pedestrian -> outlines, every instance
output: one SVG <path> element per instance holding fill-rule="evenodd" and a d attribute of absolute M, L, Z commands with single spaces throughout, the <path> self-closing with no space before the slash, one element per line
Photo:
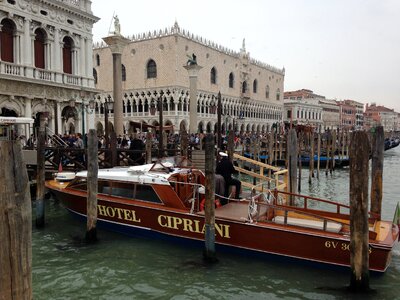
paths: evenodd
<path fill-rule="evenodd" d="M 229 159 L 228 155 L 227 154 L 223 152 L 219 152 L 219 155 L 221 158 L 216 168 L 216 174 L 220 175 L 224 178 L 225 182 L 225 197 L 229 197 L 229 188 L 231 185 L 235 186 L 236 190 L 235 191 L 235 199 L 240 199 L 241 181 L 233 177 L 232 176 L 233 173 L 236 173 L 236 171 L 233 164 Z M 223 201 L 224 202 L 227 200 Z M 224 204 L 226 203 L 221 203 Z"/>

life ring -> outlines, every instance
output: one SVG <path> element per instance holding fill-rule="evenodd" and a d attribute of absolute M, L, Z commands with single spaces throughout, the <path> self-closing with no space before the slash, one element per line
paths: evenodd
<path fill-rule="evenodd" d="M 219 200 L 220 199 L 216 199 L 214 200 L 215 208 L 218 208 L 222 206 Z M 203 211 L 205 207 L 205 199 L 204 197 L 200 204 L 200 211 Z"/>

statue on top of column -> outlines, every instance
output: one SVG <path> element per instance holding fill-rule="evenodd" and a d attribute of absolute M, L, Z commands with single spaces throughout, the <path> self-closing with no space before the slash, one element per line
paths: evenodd
<path fill-rule="evenodd" d="M 114 34 L 119 35 L 121 34 L 121 31 L 119 19 L 117 15 L 115 16 L 114 17 Z"/>
<path fill-rule="evenodd" d="M 193 52 L 192 56 L 187 55 L 189 59 L 188 58 L 187 65 L 197 65 L 197 58 L 195 54 Z"/>

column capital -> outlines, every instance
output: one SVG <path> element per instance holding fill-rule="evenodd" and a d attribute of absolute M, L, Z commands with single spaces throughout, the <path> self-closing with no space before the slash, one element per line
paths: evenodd
<path fill-rule="evenodd" d="M 113 36 L 108 36 L 103 38 L 103 40 L 109 47 L 113 55 L 114 54 L 122 54 L 122 52 L 124 48 L 130 41 L 130 40 L 120 35 L 111 35 Z"/>
<path fill-rule="evenodd" d="M 197 64 L 192 64 L 188 65 L 184 65 L 183 67 L 188 71 L 189 77 L 198 77 L 198 74 L 199 72 L 203 67 Z"/>

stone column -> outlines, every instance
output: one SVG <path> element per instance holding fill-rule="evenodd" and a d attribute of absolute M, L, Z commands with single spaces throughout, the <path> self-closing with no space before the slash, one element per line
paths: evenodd
<path fill-rule="evenodd" d="M 196 64 L 188 64 L 190 65 L 185 65 L 184 67 L 188 72 L 189 76 L 190 94 L 189 117 L 190 122 L 189 125 L 189 134 L 196 133 L 197 133 L 198 129 L 197 120 L 197 81 L 199 70 L 203 68 L 202 67 Z"/>
<path fill-rule="evenodd" d="M 31 50 L 32 42 L 30 31 L 30 19 L 25 19 L 24 26 L 24 38 L 23 57 L 23 64 L 28 65 L 26 66 L 31 66 L 32 64 Z"/>
<path fill-rule="evenodd" d="M 80 50 L 79 48 L 80 54 L 80 61 L 79 59 L 80 66 L 79 75 L 83 77 L 87 77 L 88 74 L 86 74 L 86 61 L 85 57 L 86 51 L 86 39 L 82 36 L 81 35 L 80 42 Z"/>
<path fill-rule="evenodd" d="M 93 53 L 92 46 L 92 38 L 88 38 L 86 41 L 86 59 L 85 57 L 86 63 L 86 69 L 87 77 L 89 77 L 88 86 L 90 87 L 94 87 L 93 70 L 93 56 L 92 58 Z"/>
<path fill-rule="evenodd" d="M 60 29 L 56 27 L 54 30 L 54 49 L 53 53 L 54 57 L 53 62 L 53 70 L 59 72 L 61 72 L 61 46 L 62 44 L 60 42 Z"/>
<path fill-rule="evenodd" d="M 57 130 L 56 134 L 61 134 L 65 133 L 63 131 L 62 117 L 61 112 L 62 114 L 61 103 L 62 101 L 57 100 L 55 103 L 56 107 L 56 117 L 57 127 L 56 125 Z"/>
<path fill-rule="evenodd" d="M 24 117 L 28 118 L 32 118 L 32 99 L 34 98 L 26 97 L 25 100 L 25 113 Z M 29 124 L 26 124 L 25 134 L 28 140 L 28 137 L 29 139 L 31 133 L 34 133 L 30 131 L 32 130 L 31 129 Z"/>
<path fill-rule="evenodd" d="M 120 35 L 114 35 L 103 38 L 103 39 L 110 48 L 113 56 L 113 89 L 114 111 L 114 129 L 117 136 L 124 134 L 123 129 L 123 112 L 122 89 L 122 80 L 121 59 L 122 51 L 129 41 L 129 40 Z"/>

